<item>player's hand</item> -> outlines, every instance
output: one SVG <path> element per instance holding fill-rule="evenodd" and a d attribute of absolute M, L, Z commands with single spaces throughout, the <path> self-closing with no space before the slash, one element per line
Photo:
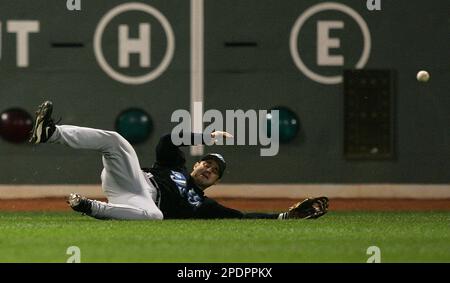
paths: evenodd
<path fill-rule="evenodd" d="M 230 133 L 223 131 L 216 131 L 211 133 L 211 136 L 213 143 L 218 143 L 219 139 L 224 138 L 233 138 L 233 134 L 232 136 Z"/>

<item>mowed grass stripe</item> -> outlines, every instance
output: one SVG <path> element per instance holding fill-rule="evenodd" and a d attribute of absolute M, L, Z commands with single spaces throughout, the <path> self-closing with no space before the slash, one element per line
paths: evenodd
<path fill-rule="evenodd" d="M 269 220 L 176 220 L 154 221 L 102 221 L 72 213 L 12 213 L 2 212 L 0 216 L 0 262 L 66 262 L 69 257 L 66 253 L 68 246 L 78 246 L 81 251 L 81 262 L 288 262 L 366 262 L 370 256 L 366 252 L 368 247 L 375 246 L 381 248 L 381 262 L 450 262 L 450 212 L 331 212 L 318 220 L 291 220 L 287 221 Z"/>

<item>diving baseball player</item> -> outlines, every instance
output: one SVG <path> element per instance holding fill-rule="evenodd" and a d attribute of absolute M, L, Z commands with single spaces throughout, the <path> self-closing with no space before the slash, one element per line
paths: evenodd
<path fill-rule="evenodd" d="M 67 199 L 69 206 L 74 210 L 98 219 L 151 220 L 190 218 L 249 218 L 288 219 L 292 218 L 311 219 L 317 218 L 328 212 L 328 198 L 324 197 L 306 199 L 290 208 L 287 212 L 277 214 L 255 213 L 244 213 L 221 205 L 212 199 L 204 196 L 204 190 L 215 184 L 222 178 L 226 168 L 226 162 L 220 154 L 214 153 L 206 155 L 193 165 L 192 170 L 188 171 L 184 154 L 179 147 L 173 144 L 170 134 L 162 137 L 156 148 L 156 163 L 150 168 L 141 168 L 138 158 L 131 144 L 116 132 L 68 125 L 55 125 L 52 116 L 53 105 L 51 101 L 46 101 L 39 106 L 30 139 L 31 143 L 38 144 L 42 143 L 61 144 L 77 149 L 89 149 L 98 151 L 102 154 L 103 168 L 101 175 L 102 188 L 107 198 L 107 203 L 95 200 L 88 199 L 75 193 L 70 194 Z M 230 137 L 229 133 L 217 131 L 211 134 L 211 138 Z M 196 135 L 202 134 L 191 134 L 192 145 Z"/>

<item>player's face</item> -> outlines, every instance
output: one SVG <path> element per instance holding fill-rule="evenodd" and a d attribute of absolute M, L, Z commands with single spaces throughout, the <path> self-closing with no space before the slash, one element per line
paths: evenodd
<path fill-rule="evenodd" d="M 191 177 L 192 177 L 197 186 L 203 190 L 210 186 L 211 186 L 218 182 L 219 178 L 219 167 L 217 163 L 213 160 L 206 160 L 204 161 L 196 162 L 191 173 Z"/>

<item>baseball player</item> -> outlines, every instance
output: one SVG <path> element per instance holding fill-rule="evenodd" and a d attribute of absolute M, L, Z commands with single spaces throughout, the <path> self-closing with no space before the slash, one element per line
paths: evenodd
<path fill-rule="evenodd" d="M 328 198 L 324 197 L 316 198 L 309 198 L 295 205 L 285 212 L 272 214 L 262 213 L 246 213 L 223 206 L 212 199 L 204 196 L 204 190 L 215 184 L 222 178 L 226 168 L 226 162 L 220 154 L 215 153 L 207 154 L 193 165 L 192 171 L 187 169 L 184 154 L 179 147 L 172 143 L 171 135 L 166 135 L 161 138 L 156 148 L 156 161 L 151 168 L 141 168 L 138 158 L 131 144 L 116 132 L 68 125 L 55 125 L 52 115 L 53 106 L 51 101 L 46 101 L 39 106 L 30 139 L 31 143 L 38 144 L 42 143 L 61 144 L 77 149 L 89 149 L 98 151 L 102 154 L 103 168 L 101 175 L 102 188 L 108 200 L 107 203 L 89 199 L 72 192 L 67 198 L 67 202 L 72 209 L 76 211 L 98 219 L 153 220 L 189 218 L 246 218 L 289 219 L 293 218 L 312 219 L 320 217 L 328 211 Z M 212 140 L 222 137 L 232 137 L 228 132 L 215 131 L 211 135 Z M 205 144 L 211 142 L 203 140 L 203 134 L 191 134 L 191 141 L 197 140 L 194 136 L 199 135 Z"/>

